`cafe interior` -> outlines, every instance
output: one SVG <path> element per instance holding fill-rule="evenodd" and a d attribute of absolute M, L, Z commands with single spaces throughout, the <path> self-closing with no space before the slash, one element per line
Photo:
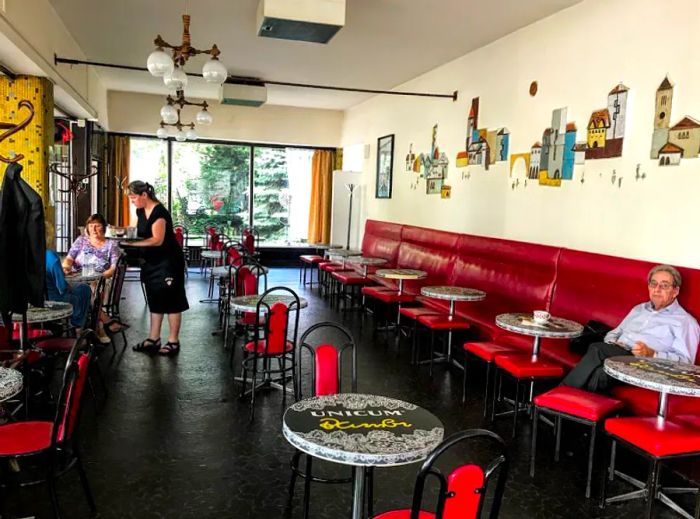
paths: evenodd
<path fill-rule="evenodd" d="M 0 0 L 0 518 L 337 518 L 367 519 L 700 518 L 700 327 L 700 243 L 695 243 L 700 172 L 700 1 L 650 0 L 234 0 Z M 596 358 L 595 385 L 570 382 L 602 344 L 617 352 Z"/>

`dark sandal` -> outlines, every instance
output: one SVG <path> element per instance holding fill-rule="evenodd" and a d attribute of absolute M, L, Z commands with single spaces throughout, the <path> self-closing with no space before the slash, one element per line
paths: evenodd
<path fill-rule="evenodd" d="M 173 356 L 179 354 L 180 348 L 180 342 L 172 342 L 168 341 L 158 351 L 159 355 L 168 356 Z"/>
<path fill-rule="evenodd" d="M 158 352 L 161 347 L 161 343 L 160 339 L 154 341 L 148 338 L 143 341 L 139 343 L 132 347 L 132 350 L 136 352 L 153 353 Z"/>

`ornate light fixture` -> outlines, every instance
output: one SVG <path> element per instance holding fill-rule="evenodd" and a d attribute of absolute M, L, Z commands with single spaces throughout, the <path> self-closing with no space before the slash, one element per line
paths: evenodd
<path fill-rule="evenodd" d="M 178 90 L 175 97 L 168 95 L 166 98 L 166 104 L 160 109 L 161 121 L 160 126 L 156 133 L 157 137 L 164 139 L 168 137 L 169 133 L 166 127 L 174 127 L 178 129 L 175 135 L 176 140 L 180 141 L 189 140 L 196 140 L 198 136 L 195 130 L 195 122 L 183 123 L 181 120 L 181 111 L 186 106 L 198 106 L 202 109 L 196 114 L 195 119 L 196 123 L 200 125 L 208 125 L 212 123 L 213 119 L 211 115 L 208 111 L 208 104 L 205 100 L 199 103 L 190 101 L 186 99 L 182 90 Z M 184 132 L 183 128 L 190 128 Z"/>
<path fill-rule="evenodd" d="M 183 68 L 188 59 L 199 54 L 209 54 L 212 58 L 203 65 L 202 75 L 206 81 L 220 84 L 224 82 L 228 76 L 226 68 L 219 60 L 220 51 L 215 43 L 209 50 L 200 50 L 192 47 L 189 29 L 190 23 L 190 16 L 186 14 L 181 16 L 183 21 L 183 32 L 181 45 L 175 46 L 168 43 L 158 34 L 155 40 L 156 50 L 151 53 L 147 60 L 147 68 L 154 77 L 163 77 L 165 85 L 174 90 L 181 90 L 187 85 L 187 77 Z M 172 57 L 163 49 L 171 49 Z"/>

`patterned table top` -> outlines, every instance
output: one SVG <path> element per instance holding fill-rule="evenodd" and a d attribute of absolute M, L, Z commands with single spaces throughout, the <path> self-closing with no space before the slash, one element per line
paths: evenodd
<path fill-rule="evenodd" d="M 454 286 L 430 286 L 421 288 L 421 295 L 437 299 L 455 301 L 479 301 L 485 299 L 486 293 L 476 289 Z"/>
<path fill-rule="evenodd" d="M 212 275 L 215 277 L 224 277 L 228 275 L 229 271 L 229 266 L 219 266 L 212 269 Z M 269 268 L 262 266 L 263 272 L 267 273 L 269 272 Z M 257 266 L 254 268 L 252 268 L 253 273 L 257 273 L 259 271 Z"/>
<path fill-rule="evenodd" d="M 531 313 L 508 313 L 498 315 L 495 320 L 497 325 L 506 330 L 521 334 L 535 337 L 556 338 L 573 338 L 579 336 L 583 330 L 583 326 L 577 322 L 557 317 L 551 317 L 549 321 L 545 323 L 535 323 Z"/>
<path fill-rule="evenodd" d="M 334 249 L 332 250 L 328 250 L 327 253 L 330 257 L 341 257 L 360 256 L 362 251 L 343 249 Z"/>
<path fill-rule="evenodd" d="M 30 306 L 27 311 L 27 323 L 37 323 L 48 322 L 62 319 L 71 316 L 73 311 L 73 306 L 69 303 L 50 301 L 46 301 L 43 308 L 33 307 Z M 13 321 L 20 322 L 22 321 L 22 314 L 13 313 L 12 317 Z"/>
<path fill-rule="evenodd" d="M 379 269 L 375 274 L 379 277 L 387 279 L 410 280 L 419 279 L 423 279 L 428 275 L 425 271 L 410 269 Z"/>
<path fill-rule="evenodd" d="M 201 256 L 202 258 L 211 259 L 221 259 L 223 256 L 223 251 L 222 251 L 205 250 L 201 252 Z"/>
<path fill-rule="evenodd" d="M 387 397 L 363 394 L 346 393 L 304 399 L 288 407 L 283 418 L 283 434 L 290 443 L 300 450 L 313 456 L 337 463 L 359 466 L 387 466 L 407 464 L 423 460 L 443 440 L 444 428 L 440 420 L 428 411 L 416 405 Z"/>
<path fill-rule="evenodd" d="M 360 265 L 378 265 L 382 264 L 387 263 L 387 259 L 372 257 L 358 256 L 348 257 L 347 262 L 350 263 Z"/>
<path fill-rule="evenodd" d="M 82 269 L 80 271 L 66 275 L 65 279 L 68 284 L 73 285 L 83 283 L 90 283 L 99 280 L 102 276 L 102 274 L 98 272 L 90 275 L 86 275 Z"/>
<path fill-rule="evenodd" d="M 236 310 L 246 312 L 256 312 L 258 302 L 260 299 L 261 295 L 248 295 L 244 296 L 239 296 L 231 299 L 231 305 Z M 264 301 L 271 307 L 274 303 L 281 302 L 288 306 L 295 300 L 292 296 L 284 294 L 270 294 L 266 296 Z M 308 304 L 307 300 L 301 297 L 299 298 L 300 308 L 306 308 Z M 261 305 L 261 312 L 266 312 L 267 310 L 266 305 Z"/>
<path fill-rule="evenodd" d="M 604 367 L 605 372 L 618 380 L 650 390 L 685 396 L 700 397 L 700 366 L 660 359 L 633 356 L 629 355 L 609 358 L 605 360 Z"/>
<path fill-rule="evenodd" d="M 0 402 L 12 397 L 20 392 L 23 386 L 23 378 L 21 373 L 15 369 L 0 367 Z"/>

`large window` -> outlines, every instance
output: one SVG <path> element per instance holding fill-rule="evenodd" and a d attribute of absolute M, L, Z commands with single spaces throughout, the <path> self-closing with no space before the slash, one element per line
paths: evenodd
<path fill-rule="evenodd" d="M 287 148 L 255 147 L 254 159 L 253 224 L 258 231 L 263 242 L 292 242 L 306 239 L 308 232 L 308 224 L 311 178 L 311 160 L 314 150 Z"/>
<path fill-rule="evenodd" d="M 139 180 L 153 184 L 157 198 L 167 207 L 168 199 L 167 189 L 168 177 L 167 148 L 167 143 L 159 140 L 148 138 L 130 138 L 130 164 L 129 181 Z M 131 225 L 136 225 L 135 209 L 131 205 L 130 212 L 130 221 Z"/>
<path fill-rule="evenodd" d="M 173 220 L 186 226 L 190 234 L 203 234 L 208 226 L 213 226 L 233 239 L 239 238 L 242 228 L 249 223 L 249 188 L 250 146 L 197 143 L 187 142 L 183 143 L 175 142 L 173 146 L 172 159 L 172 210 Z"/>
<path fill-rule="evenodd" d="M 311 162 L 314 150 L 297 148 L 196 142 L 169 142 L 148 138 L 132 137 L 131 145 L 130 180 L 143 180 L 155 185 L 157 197 L 170 209 L 174 222 L 187 226 L 190 236 L 203 235 L 207 227 L 213 226 L 233 239 L 238 239 L 243 228 L 251 224 L 258 230 L 262 241 L 270 243 L 287 243 L 305 240 L 308 233 L 309 204 L 311 187 Z M 168 146 L 172 163 L 168 165 Z M 132 225 L 135 225 L 135 215 L 132 210 Z M 168 175 L 170 175 L 170 190 L 168 190 Z"/>

